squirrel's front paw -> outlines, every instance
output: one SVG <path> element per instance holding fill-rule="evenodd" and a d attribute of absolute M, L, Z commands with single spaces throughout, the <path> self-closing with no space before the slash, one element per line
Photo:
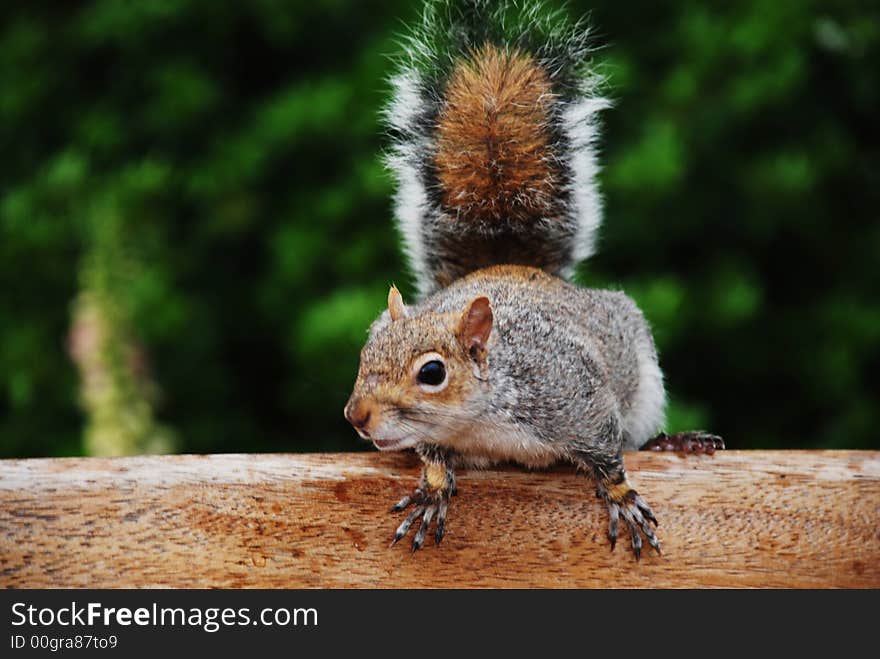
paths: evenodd
<path fill-rule="evenodd" d="M 450 496 L 455 493 L 455 481 L 453 471 L 444 465 L 436 464 L 425 465 L 418 488 L 411 495 L 407 495 L 391 508 L 391 512 L 400 512 L 413 504 L 415 507 L 397 529 L 391 542 L 391 547 L 405 536 L 415 521 L 420 518 L 422 519 L 411 546 L 413 552 L 421 548 L 431 523 L 435 519 L 435 543 L 439 545 L 445 533 L 445 523 Z"/>
<path fill-rule="evenodd" d="M 597 492 L 598 496 L 606 502 L 610 517 L 608 535 L 613 550 L 616 544 L 620 518 L 622 517 L 630 531 L 632 547 L 636 560 L 640 560 L 643 534 L 651 546 L 660 554 L 660 545 L 651 523 L 656 527 L 658 523 L 649 505 L 629 484 L 625 478 L 620 482 L 613 484 L 607 481 L 599 483 Z"/>

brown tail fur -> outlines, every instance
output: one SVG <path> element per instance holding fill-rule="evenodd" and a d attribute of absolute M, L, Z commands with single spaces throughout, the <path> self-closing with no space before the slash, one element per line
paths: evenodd
<path fill-rule="evenodd" d="M 558 199 L 559 169 L 552 155 L 549 127 L 554 96 L 547 73 L 531 56 L 513 49 L 503 49 L 486 44 L 470 53 L 453 68 L 446 90 L 445 101 L 439 114 L 435 163 L 444 205 L 462 220 L 484 222 L 507 220 L 520 221 L 550 215 Z"/>

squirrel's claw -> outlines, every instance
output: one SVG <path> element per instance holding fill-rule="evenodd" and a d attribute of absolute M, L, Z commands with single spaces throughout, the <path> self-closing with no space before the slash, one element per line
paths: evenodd
<path fill-rule="evenodd" d="M 608 507 L 609 513 L 608 537 L 613 551 L 615 547 L 619 529 L 619 523 L 621 516 L 630 532 L 632 547 L 636 560 L 640 560 L 643 543 L 642 534 L 659 555 L 661 551 L 659 541 L 652 527 L 658 524 L 655 516 L 645 500 L 634 490 L 630 488 L 624 479 L 623 483 L 608 487 L 603 484 L 599 486 L 600 492 Z"/>
<path fill-rule="evenodd" d="M 390 546 L 392 546 L 405 536 L 414 522 L 425 510 L 425 506 L 421 505 L 416 507 L 400 525 L 396 530 Z"/>
<path fill-rule="evenodd" d="M 422 547 L 429 526 L 438 506 L 431 505 L 426 507 L 425 508 L 420 526 L 413 540 L 411 547 L 411 551 L 414 552 Z"/>
<path fill-rule="evenodd" d="M 448 508 L 448 499 L 443 498 L 440 502 L 437 515 L 435 535 L 435 544 L 439 545 L 445 534 L 445 521 Z M 451 494 L 455 495 L 457 491 L 453 490 Z"/>
<path fill-rule="evenodd" d="M 391 512 L 399 512 L 414 504 L 414 508 L 396 530 L 391 542 L 390 547 L 394 545 L 406 535 L 417 519 L 421 519 L 410 549 L 414 552 L 422 547 L 432 522 L 435 522 L 435 544 L 439 545 L 445 534 L 445 524 L 450 496 L 455 493 L 455 483 L 453 471 L 444 467 L 439 477 L 435 483 L 439 487 L 431 487 L 431 479 L 424 474 L 419 487 L 411 494 L 404 497 L 391 508 Z"/>
<path fill-rule="evenodd" d="M 608 536 L 611 547 L 611 551 L 614 551 L 616 544 L 619 526 L 619 515 L 620 507 L 615 504 L 613 505 L 609 503 L 608 507 L 609 513 L 609 521 Z M 602 495 L 597 492 L 597 497 Z"/>
<path fill-rule="evenodd" d="M 722 437 L 703 431 L 688 431 L 668 435 L 662 432 L 643 445 L 639 450 L 646 451 L 674 451 L 689 454 L 712 454 L 717 450 L 725 450 L 725 444 Z"/>
<path fill-rule="evenodd" d="M 412 501 L 412 495 L 407 495 L 390 508 L 390 512 L 399 512 L 406 509 Z"/>
<path fill-rule="evenodd" d="M 432 521 L 436 523 L 435 538 L 435 543 L 439 545 L 445 534 L 445 522 L 448 509 L 449 490 L 442 492 L 428 493 L 420 489 L 404 498 L 393 507 L 391 511 L 398 512 L 415 502 L 416 506 L 396 530 L 389 546 L 394 545 L 406 535 L 417 519 L 421 518 L 419 526 L 410 549 L 414 552 L 422 547 Z"/>

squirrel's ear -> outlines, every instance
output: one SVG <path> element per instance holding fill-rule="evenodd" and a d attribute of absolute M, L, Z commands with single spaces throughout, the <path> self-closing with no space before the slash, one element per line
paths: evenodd
<path fill-rule="evenodd" d="M 468 304 L 463 313 L 459 322 L 458 339 L 467 352 L 476 361 L 483 361 L 487 353 L 487 346 L 493 322 L 493 314 L 489 300 L 485 295 L 474 299 Z"/>
<path fill-rule="evenodd" d="M 396 286 L 392 285 L 389 292 L 388 299 L 388 308 L 392 321 L 396 321 L 407 316 L 407 311 L 400 293 Z"/>

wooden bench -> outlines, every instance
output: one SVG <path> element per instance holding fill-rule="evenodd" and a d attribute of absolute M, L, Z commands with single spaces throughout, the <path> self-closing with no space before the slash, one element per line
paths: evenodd
<path fill-rule="evenodd" d="M 415 456 L 404 454 L 232 455 L 10 460 L 0 461 L 0 587 L 294 587 L 880 587 L 880 451 L 726 451 L 710 457 L 647 453 L 627 454 L 625 461 L 633 483 L 657 513 L 663 556 L 647 549 L 637 564 L 624 535 L 613 554 L 606 539 L 607 515 L 588 480 L 565 467 L 545 473 L 511 469 L 459 472 L 459 495 L 450 506 L 446 538 L 438 549 L 430 535 L 423 550 L 410 554 L 408 539 L 389 549 L 389 540 L 402 515 L 388 512 L 391 504 L 414 487 L 420 466 Z"/>

